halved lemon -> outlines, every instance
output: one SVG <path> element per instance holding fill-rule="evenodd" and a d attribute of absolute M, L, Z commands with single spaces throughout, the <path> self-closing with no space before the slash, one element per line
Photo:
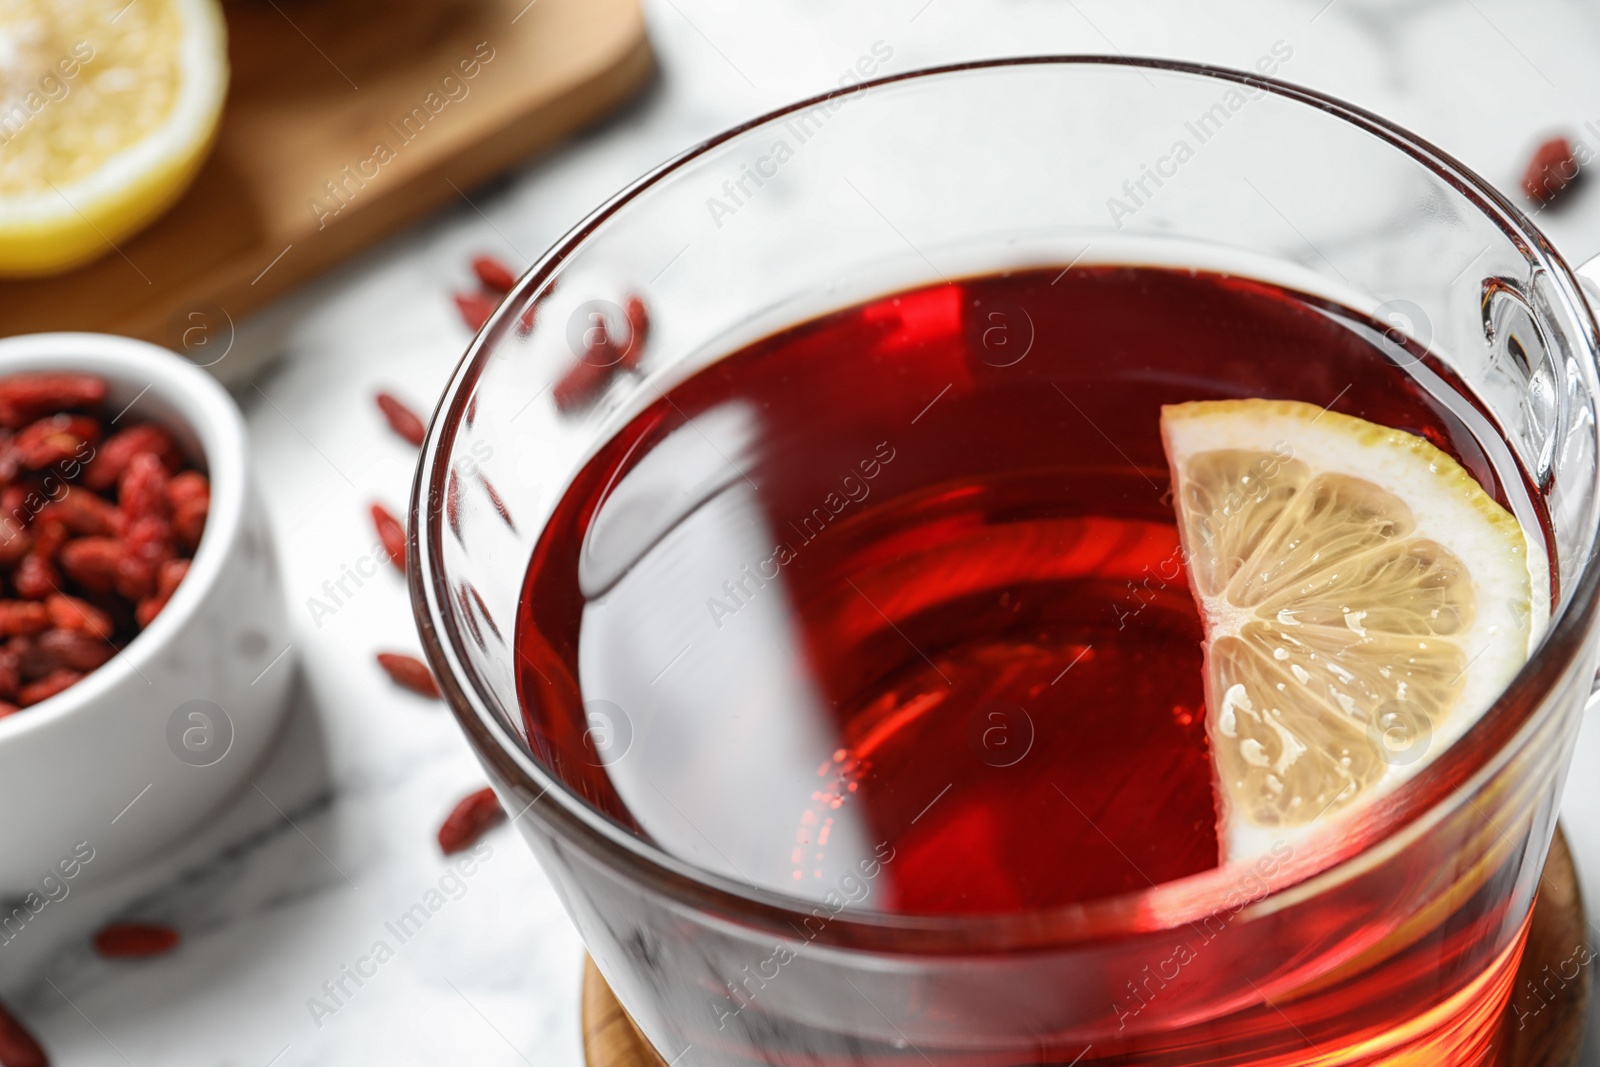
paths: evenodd
<path fill-rule="evenodd" d="M 166 209 L 186 189 L 207 154 L 220 117 L 228 79 L 225 24 L 217 0 L 0 0 L 0 275 L 19 276 L 56 273 L 103 255 Z"/>
<path fill-rule="evenodd" d="M 1528 656 L 1547 619 L 1547 564 L 1543 547 L 1452 458 L 1421 437 L 1303 403 L 1260 399 L 1166 405 L 1161 421 L 1189 581 L 1203 615 L 1208 735 L 1215 765 L 1223 861 L 1257 855 L 1385 792 L 1438 755 L 1484 713 Z"/>

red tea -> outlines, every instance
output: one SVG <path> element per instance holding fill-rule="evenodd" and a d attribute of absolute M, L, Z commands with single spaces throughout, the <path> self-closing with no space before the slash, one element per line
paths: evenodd
<path fill-rule="evenodd" d="M 1216 804 L 1204 722 L 1199 618 L 1184 577 L 1157 420 L 1162 403 L 1239 396 L 1299 398 L 1424 436 L 1459 459 L 1494 496 L 1506 500 L 1486 418 L 1471 427 L 1423 386 L 1423 356 L 1348 309 L 1250 279 L 1152 267 L 1082 266 L 967 279 L 881 299 L 792 327 L 709 365 L 628 421 L 574 477 L 529 566 L 518 636 L 525 721 L 536 754 L 619 823 L 703 868 L 814 900 L 834 892 L 862 910 L 951 915 L 1038 909 L 1138 890 L 1217 866 Z"/>
<path fill-rule="evenodd" d="M 792 964 L 842 911 L 958 916 L 1042 911 L 1167 884 L 1218 866 L 1217 809 L 1202 693 L 1201 627 L 1182 564 L 1158 422 L 1162 404 L 1209 398 L 1278 397 L 1307 401 L 1424 436 L 1455 457 L 1502 503 L 1528 504 L 1527 482 L 1490 420 L 1434 357 L 1347 307 L 1250 279 L 1157 267 L 1082 266 L 973 278 L 901 293 L 801 323 L 710 363 L 628 417 L 577 473 L 548 520 L 526 575 L 516 637 L 521 702 L 531 749 L 562 781 L 621 826 L 685 861 L 744 884 L 800 898 L 792 943 L 751 955 L 656 958 L 648 928 L 616 931 L 663 978 L 636 998 L 654 1021 L 653 1038 L 706 1064 L 838 1064 L 924 1062 L 940 1067 L 1010 1067 L 1016 1056 L 984 1045 L 983 985 L 887 970 L 869 1005 L 830 977 L 826 953 Z M 975 954 L 973 967 L 1038 967 L 1041 1018 L 1083 1019 L 1081 1029 L 1026 1031 L 1037 1063 L 1100 1065 L 1478 1063 L 1490 1052 L 1521 949 L 1528 896 L 1516 826 L 1451 825 L 1474 852 L 1383 866 L 1384 900 L 1414 902 L 1400 911 L 1340 891 L 1234 922 L 1240 904 L 1125 944 L 1101 945 L 1068 970 L 1045 952 L 1028 963 Z M 1243 900 L 1284 854 L 1276 848 L 1242 875 L 1230 900 Z M 1271 997 L 1247 977 L 1277 982 Z"/>

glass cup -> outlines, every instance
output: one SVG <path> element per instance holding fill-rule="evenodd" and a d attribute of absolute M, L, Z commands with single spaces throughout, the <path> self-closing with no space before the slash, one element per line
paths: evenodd
<path fill-rule="evenodd" d="M 1232 1064 L 1479 1063 L 1493 1054 L 1552 834 L 1563 776 L 1596 670 L 1596 324 L 1573 273 L 1520 209 L 1437 148 L 1365 111 L 1266 76 L 1293 70 L 1293 43 L 1277 41 L 1250 73 L 1163 61 L 1054 56 L 975 63 L 886 78 L 792 105 L 692 148 L 606 203 L 533 266 L 474 341 L 448 387 L 426 439 L 412 506 L 410 578 L 418 626 L 447 699 L 617 997 L 665 1061 L 693 1064 Z M 1495 705 L 1455 744 L 1333 833 L 1316 834 L 1281 865 L 1234 864 L 1127 895 L 1015 915 L 915 916 L 839 907 L 681 858 L 587 799 L 580 775 L 553 773 L 548 746 L 530 742 L 517 690 L 519 601 L 530 556 L 572 475 L 622 426 L 666 389 L 751 341 L 818 314 L 945 277 L 1070 262 L 1163 263 L 1227 270 L 1325 296 L 1389 324 L 1397 349 L 1432 353 L 1415 371 L 1455 407 L 1441 364 L 1489 411 L 1547 511 L 1555 596 L 1543 643 Z M 611 773 L 635 726 L 592 708 L 593 774 Z M 684 802 L 737 849 L 738 798 L 699 795 Z M 670 494 L 621 519 L 647 527 L 676 504 Z M 631 296 L 650 309 L 646 334 Z"/>

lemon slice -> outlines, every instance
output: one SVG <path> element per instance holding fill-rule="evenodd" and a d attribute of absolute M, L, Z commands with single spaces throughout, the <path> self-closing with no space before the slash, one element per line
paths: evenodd
<path fill-rule="evenodd" d="M 1480 717 L 1527 658 L 1549 612 L 1535 591 L 1549 588 L 1544 548 L 1454 460 L 1420 437 L 1295 401 L 1239 400 L 1166 405 L 1161 421 L 1189 581 L 1203 615 L 1208 733 L 1215 767 L 1223 862 L 1258 855 L 1370 800 L 1426 765 Z"/>
<path fill-rule="evenodd" d="M 226 30 L 217 0 L 0 0 L 0 275 L 17 276 L 59 272 L 112 251 L 114 245 L 164 211 L 184 191 L 206 156 L 219 119 L 227 84 Z"/>

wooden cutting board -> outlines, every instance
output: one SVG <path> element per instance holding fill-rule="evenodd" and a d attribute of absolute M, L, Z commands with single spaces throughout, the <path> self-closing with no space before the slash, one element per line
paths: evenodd
<path fill-rule="evenodd" d="M 602 115 L 645 83 L 654 68 L 638 0 L 236 0 L 226 3 L 233 77 L 217 147 L 190 190 L 168 214 L 94 263 L 53 279 L 0 280 L 0 336 L 47 330 L 95 330 L 138 336 L 179 349 L 205 364 L 233 322 L 436 207 L 471 194 L 473 186 Z"/>
<path fill-rule="evenodd" d="M 1585 967 L 1578 979 L 1550 986 L 1548 971 L 1563 972 L 1572 959 L 1574 947 L 1587 944 L 1588 928 L 1574 861 L 1564 836 L 1558 828 L 1545 866 L 1531 928 L 1515 984 L 1512 1004 L 1507 1007 L 1496 1063 L 1497 1067 L 1577 1067 L 1590 990 L 1589 970 Z M 582 989 L 582 1021 L 586 1067 L 668 1067 L 635 1026 L 591 960 L 586 960 Z M 1535 998 L 1530 992 L 1543 981 L 1546 992 Z M 1519 1020 L 1514 1009 L 1519 1005 L 1524 1015 Z"/>

